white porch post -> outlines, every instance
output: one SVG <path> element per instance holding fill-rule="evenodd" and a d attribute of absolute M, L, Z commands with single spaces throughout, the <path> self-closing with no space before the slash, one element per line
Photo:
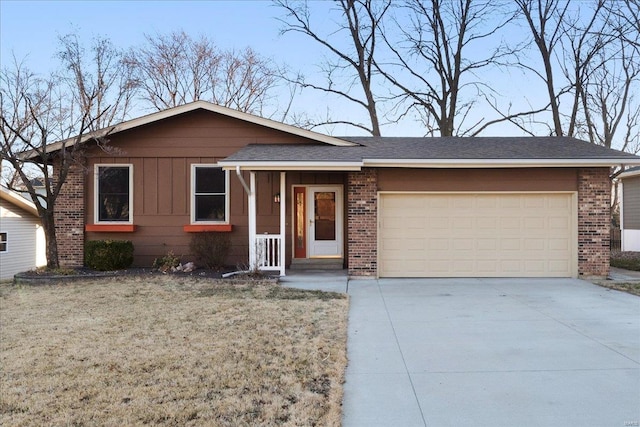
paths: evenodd
<path fill-rule="evenodd" d="M 248 196 L 248 222 L 249 244 L 249 269 L 253 271 L 257 270 L 258 266 L 258 262 L 256 250 L 256 217 L 257 213 L 256 206 L 256 177 L 254 171 L 250 171 L 250 190 Z"/>
<path fill-rule="evenodd" d="M 280 237 L 279 252 L 279 257 L 280 275 L 285 277 L 285 266 L 286 228 L 285 216 L 286 214 L 286 172 L 280 172 L 280 201 L 281 199 L 280 208 Z"/>

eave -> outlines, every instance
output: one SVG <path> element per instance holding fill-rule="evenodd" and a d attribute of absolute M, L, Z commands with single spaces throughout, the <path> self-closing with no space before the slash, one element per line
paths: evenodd
<path fill-rule="evenodd" d="M 633 177 L 640 176 L 640 169 L 636 170 L 633 170 L 624 172 L 617 176 L 617 179 L 622 179 L 629 178 Z"/>
<path fill-rule="evenodd" d="M 241 161 L 235 162 L 219 161 L 218 164 L 225 170 L 235 170 L 239 167 L 242 170 L 265 171 L 359 171 L 362 167 L 362 162 L 347 162 L 329 161 L 321 162 L 299 161 L 294 162 L 282 161 L 275 161 L 271 162 L 263 161 Z"/>
<path fill-rule="evenodd" d="M 609 159 L 427 159 L 363 159 L 363 167 L 370 167 L 422 168 L 532 168 L 565 167 L 609 167 L 623 165 L 640 165 L 640 159 L 615 159 L 611 158 Z"/>
<path fill-rule="evenodd" d="M 161 111 L 123 122 L 109 127 L 85 134 L 78 142 L 77 137 L 70 138 L 47 145 L 47 152 L 54 152 L 59 150 L 63 147 L 70 147 L 79 142 L 83 143 L 93 139 L 111 135 L 131 129 L 156 122 L 182 114 L 201 109 L 268 128 L 280 131 L 314 141 L 320 142 L 335 146 L 357 146 L 357 143 L 352 142 L 289 125 L 272 120 L 217 105 L 204 101 L 197 101 Z M 22 153 L 21 158 L 26 159 L 38 158 L 39 154 L 35 149 Z"/>
<path fill-rule="evenodd" d="M 40 217 L 39 216 L 37 208 L 34 203 L 26 199 L 13 191 L 0 186 L 0 198 L 5 200 L 9 203 L 19 208 L 36 217 Z"/>
<path fill-rule="evenodd" d="M 294 170 L 317 171 L 358 171 L 365 167 L 394 168 L 528 168 L 605 167 L 625 165 L 640 165 L 640 159 L 427 159 L 364 159 L 360 161 L 233 161 L 227 161 L 223 160 L 217 163 L 226 170 L 234 170 L 238 167 L 242 170 L 269 171 L 287 171 Z"/>

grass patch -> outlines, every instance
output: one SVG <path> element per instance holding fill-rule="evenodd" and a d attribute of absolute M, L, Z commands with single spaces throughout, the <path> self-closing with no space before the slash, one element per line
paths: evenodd
<path fill-rule="evenodd" d="M 623 252 L 617 251 L 612 251 L 610 261 L 610 265 L 613 267 L 621 268 L 629 270 L 640 271 L 640 252 L 635 252 L 627 251 Z"/>
<path fill-rule="evenodd" d="M 635 295 L 640 296 L 640 282 L 622 282 L 600 281 L 595 282 L 600 286 L 612 289 L 629 293 Z"/>
<path fill-rule="evenodd" d="M 0 337 L 0 425 L 217 425 L 221 426 L 278 425 L 341 425 L 342 381 L 346 364 L 346 329 L 348 302 L 345 295 L 285 289 L 271 283 L 235 284 L 170 276 L 134 277 L 130 276 L 46 286 L 28 286 L 0 285 L 0 315 L 2 326 Z"/>

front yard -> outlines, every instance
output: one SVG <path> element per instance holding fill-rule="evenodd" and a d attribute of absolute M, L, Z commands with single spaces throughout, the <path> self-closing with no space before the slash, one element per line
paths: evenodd
<path fill-rule="evenodd" d="M 342 385 L 346 363 L 346 327 L 348 303 L 345 295 L 285 289 L 270 283 L 228 283 L 170 276 L 125 277 L 46 286 L 28 286 L 0 285 L 0 425 L 222 425 L 341 425 Z"/>

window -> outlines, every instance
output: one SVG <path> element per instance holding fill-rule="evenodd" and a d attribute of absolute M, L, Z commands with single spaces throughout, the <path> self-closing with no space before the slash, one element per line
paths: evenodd
<path fill-rule="evenodd" d="M 192 190 L 191 219 L 192 223 L 227 223 L 229 207 L 228 198 L 228 173 L 218 166 L 210 165 L 192 165 Z"/>
<path fill-rule="evenodd" d="M 0 232 L 0 252 L 7 252 L 8 250 L 8 233 L 4 232 Z"/>
<path fill-rule="evenodd" d="M 132 223 L 132 207 L 133 203 L 132 192 L 132 165 L 96 165 L 95 170 L 95 189 L 96 199 L 95 214 L 97 223 Z"/>

